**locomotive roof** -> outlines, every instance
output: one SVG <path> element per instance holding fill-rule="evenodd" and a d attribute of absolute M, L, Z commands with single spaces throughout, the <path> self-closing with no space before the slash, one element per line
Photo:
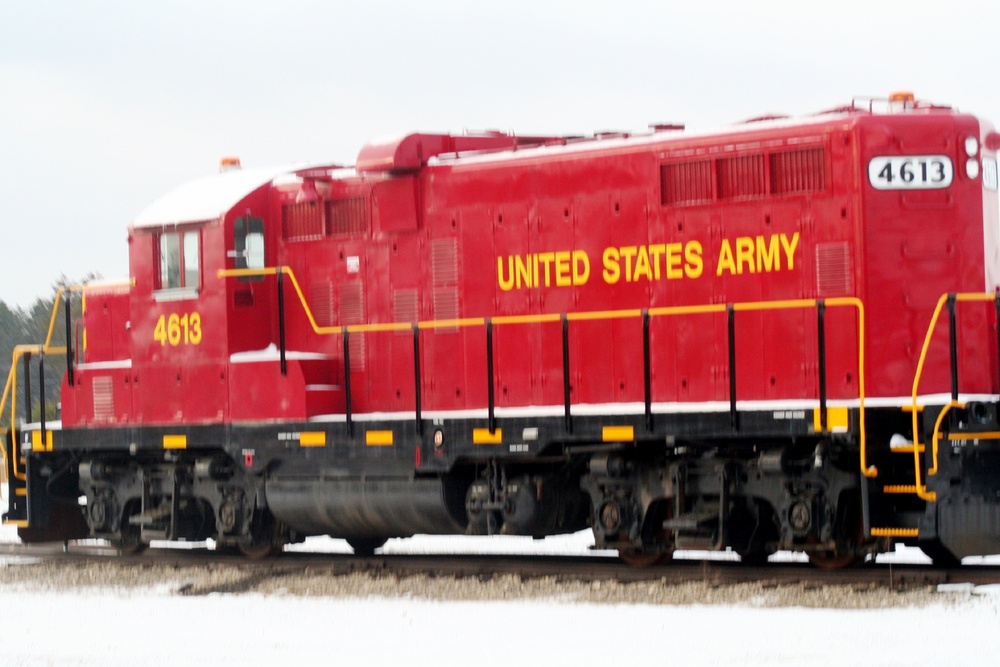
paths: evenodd
<path fill-rule="evenodd" d="M 300 164 L 271 167 L 233 170 L 214 174 L 182 185 L 156 200 L 136 216 L 132 223 L 133 228 L 151 227 L 198 222 L 217 219 L 254 191 L 283 177 L 294 177 L 318 171 L 327 171 L 333 168 L 330 164 Z"/>
<path fill-rule="evenodd" d="M 718 127 L 693 130 L 658 131 L 645 134 L 600 136 L 574 138 L 563 143 L 528 147 L 516 150 L 488 151 L 460 154 L 449 153 L 433 157 L 428 160 L 428 165 L 489 163 L 503 161 L 526 160 L 546 156 L 633 148 L 662 143 L 668 140 L 684 141 L 693 139 L 723 137 L 777 129 L 823 125 L 861 116 L 858 111 L 838 111 L 810 116 L 771 117 Z"/>
<path fill-rule="evenodd" d="M 507 161 L 539 159 L 543 157 L 620 149 L 627 150 L 671 140 L 684 141 L 702 138 L 731 136 L 785 128 L 814 126 L 834 123 L 878 113 L 852 106 L 810 116 L 768 117 L 705 130 L 657 131 L 647 134 L 556 138 L 548 137 L 519 137 L 490 133 L 472 137 L 415 134 L 371 143 L 365 146 L 359 156 L 358 171 L 411 171 L 424 166 L 447 165 L 469 165 Z M 301 164 L 225 171 L 184 184 L 153 202 L 132 221 L 132 228 L 157 227 L 218 219 L 251 193 L 273 182 L 305 177 L 311 174 L 344 178 L 357 175 L 357 170 L 328 164 Z M 925 105 L 903 111 L 908 114 L 924 112 L 956 113 L 948 107 Z M 429 141 L 428 147 L 409 145 Z M 400 151 L 406 164 L 398 164 Z"/>

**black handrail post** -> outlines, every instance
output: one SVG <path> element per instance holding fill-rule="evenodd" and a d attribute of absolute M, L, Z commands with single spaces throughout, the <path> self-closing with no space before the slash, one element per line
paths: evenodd
<path fill-rule="evenodd" d="M 71 303 L 72 293 L 67 291 L 64 294 L 65 332 L 66 348 L 67 382 L 69 387 L 74 386 L 74 362 L 73 355 L 74 355 L 72 338 L 71 311 Z"/>
<path fill-rule="evenodd" d="M 563 378 L 564 400 L 564 414 L 565 428 L 568 433 L 573 433 L 573 428 L 571 410 L 570 357 L 569 356 L 569 322 L 568 317 L 565 313 L 561 315 L 562 331 Z"/>
<path fill-rule="evenodd" d="M 727 304 L 728 359 L 729 369 L 729 385 L 731 426 L 734 431 L 739 430 L 739 422 L 736 404 L 737 383 L 736 382 L 736 356 L 735 333 L 735 307 L 731 304 Z"/>
<path fill-rule="evenodd" d="M 44 354 L 39 355 L 39 380 L 40 402 L 40 427 L 41 445 L 43 452 L 46 448 L 47 439 L 46 434 L 46 407 L 45 384 L 44 359 Z"/>
<path fill-rule="evenodd" d="M 421 377 L 420 354 L 420 339 L 418 322 L 412 323 L 413 339 L 414 361 L 415 393 L 415 417 L 417 433 L 421 436 L 423 435 L 422 411 L 422 393 L 421 389 L 422 385 Z"/>
<path fill-rule="evenodd" d="M 30 363 L 32 354 L 28 352 L 23 355 L 22 360 L 24 377 L 25 411 L 25 423 L 31 423 L 33 420 L 31 396 Z"/>
<path fill-rule="evenodd" d="M 1000 387 L 1000 293 L 996 293 L 994 303 L 996 319 L 997 352 L 998 387 Z"/>
<path fill-rule="evenodd" d="M 278 316 L 279 338 L 280 370 L 283 377 L 287 375 L 286 350 L 285 314 L 283 290 L 284 274 L 280 265 L 277 269 L 277 300 Z"/>
<path fill-rule="evenodd" d="M 651 360 L 650 337 L 650 316 L 648 310 L 642 309 L 643 343 L 644 379 L 644 401 L 646 428 L 648 432 L 652 432 L 653 428 L 653 420 L 651 408 Z"/>
<path fill-rule="evenodd" d="M 490 434 L 494 434 L 496 429 L 495 408 L 494 373 L 493 325 L 491 319 L 487 318 L 485 322 L 486 334 L 487 369 L 488 391 L 488 425 Z"/>
<path fill-rule="evenodd" d="M 947 304 L 949 319 L 949 340 L 950 360 L 951 382 L 951 392 L 952 400 L 958 401 L 958 371 L 957 348 L 956 313 L 956 293 L 950 293 L 947 300 Z"/>
<path fill-rule="evenodd" d="M 820 417 L 821 431 L 826 432 L 828 427 L 827 404 L 826 354 L 825 335 L 825 313 L 826 307 L 824 299 L 817 302 L 817 326 L 818 348 Z"/>
<path fill-rule="evenodd" d="M 344 379 L 345 401 L 345 411 L 347 428 L 349 436 L 353 436 L 352 407 L 351 396 L 350 359 L 349 330 L 347 326 L 342 326 L 343 350 Z"/>

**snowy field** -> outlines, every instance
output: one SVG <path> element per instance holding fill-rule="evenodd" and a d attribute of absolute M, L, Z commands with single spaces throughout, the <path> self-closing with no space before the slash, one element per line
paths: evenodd
<path fill-rule="evenodd" d="M 167 584 L 146 589 L 29 590 L 13 585 L 0 585 L 0 604 L 6 611 L 0 665 L 136 667 L 141 665 L 254 667 L 340 664 L 403 665 L 557 665 L 561 667 L 642 661 L 647 664 L 800 666 L 807 665 L 995 665 L 1000 658 L 1000 592 L 994 587 L 949 586 L 938 589 L 939 602 L 912 608 L 849 610 L 765 607 L 758 604 L 662 606 L 589 604 L 557 599 L 539 601 L 445 602 L 406 597 L 350 598 L 305 598 L 288 595 L 230 594 L 183 597 Z M 590 554 L 591 536 L 582 534 L 539 541 L 519 538 L 417 538 L 389 541 L 383 553 L 503 553 Z M 312 538 L 295 549 L 348 553 L 346 542 Z M 924 560 L 917 550 L 904 550 L 882 558 L 904 563 Z M 21 558 L 0 559 L 0 567 L 29 567 Z M 0 541 L 17 540 L 11 528 L 0 529 Z M 706 554 L 686 553 L 684 557 L 704 558 Z"/>

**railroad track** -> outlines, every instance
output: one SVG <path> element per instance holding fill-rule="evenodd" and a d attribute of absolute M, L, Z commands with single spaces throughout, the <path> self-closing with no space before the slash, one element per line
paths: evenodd
<path fill-rule="evenodd" d="M 173 572 L 208 567 L 220 572 L 231 571 L 237 581 L 245 581 L 226 591 L 254 590 L 253 582 L 301 575 L 334 577 L 359 574 L 377 578 L 401 578 L 420 577 L 488 580 L 510 575 L 525 580 L 546 578 L 565 583 L 617 582 L 622 584 L 649 582 L 672 586 L 695 582 L 717 587 L 757 582 L 764 587 L 799 586 L 807 589 L 828 586 L 849 586 L 896 590 L 907 590 L 947 584 L 983 585 L 1000 583 L 1000 565 L 968 565 L 957 568 L 938 568 L 928 565 L 869 564 L 837 571 L 819 570 L 805 563 L 771 563 L 761 566 L 747 566 L 738 562 L 677 559 L 670 563 L 644 568 L 631 567 L 611 556 L 463 555 L 378 555 L 367 557 L 331 553 L 286 552 L 274 557 L 256 561 L 208 549 L 152 548 L 141 554 L 127 556 L 108 546 L 72 544 L 65 545 L 0 544 L 0 555 L 71 568 L 84 564 L 101 566 L 113 581 L 115 569 L 164 567 Z"/>

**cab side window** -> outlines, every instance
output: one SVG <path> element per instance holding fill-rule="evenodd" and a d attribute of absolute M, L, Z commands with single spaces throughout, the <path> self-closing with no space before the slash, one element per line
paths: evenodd
<path fill-rule="evenodd" d="M 234 241 L 235 269 L 261 269 L 265 267 L 265 255 L 263 221 L 261 218 L 245 217 L 234 220 Z"/>
<path fill-rule="evenodd" d="M 181 290 L 195 292 L 199 288 L 200 274 L 200 244 L 198 231 L 164 231 L 159 235 L 158 252 L 159 273 L 156 290 Z"/>

